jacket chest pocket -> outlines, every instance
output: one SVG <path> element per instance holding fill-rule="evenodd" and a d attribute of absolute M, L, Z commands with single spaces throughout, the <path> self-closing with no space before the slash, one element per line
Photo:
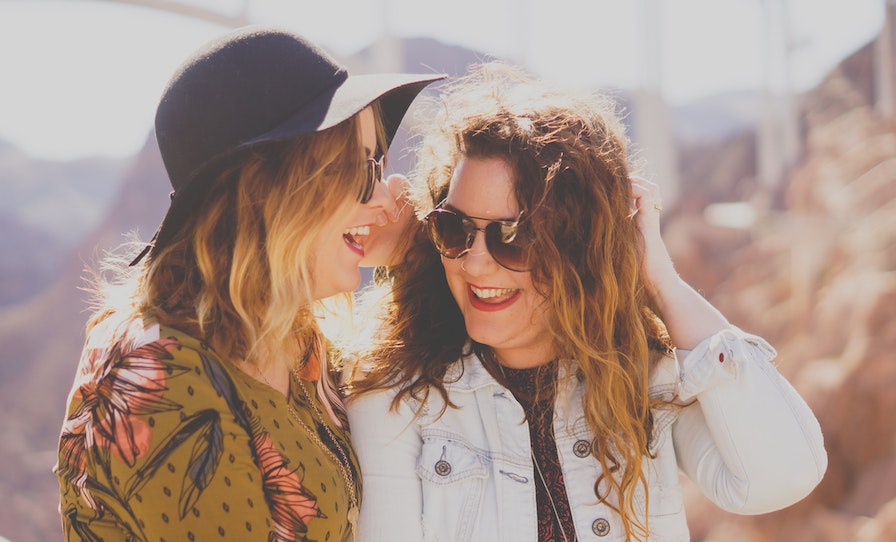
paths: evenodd
<path fill-rule="evenodd" d="M 477 522 L 477 514 L 480 509 L 488 471 L 485 457 L 461 442 L 440 436 L 424 436 L 421 452 L 416 471 L 421 481 L 423 500 L 423 525 L 425 540 L 472 540 L 473 530 Z"/>

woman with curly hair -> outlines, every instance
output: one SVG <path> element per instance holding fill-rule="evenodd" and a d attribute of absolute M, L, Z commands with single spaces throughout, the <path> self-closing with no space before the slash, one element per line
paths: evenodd
<path fill-rule="evenodd" d="M 556 89 L 504 64 L 485 64 L 455 82 L 443 93 L 418 147 L 418 164 L 408 193 L 421 220 L 408 223 L 413 232 L 399 264 L 379 271 L 380 286 L 366 295 L 384 307 L 375 340 L 356 366 L 347 407 L 365 486 L 359 533 L 361 540 L 689 540 L 679 476 L 680 468 L 722 509 L 741 514 L 766 513 L 805 498 L 821 479 L 827 465 L 820 429 L 810 409 L 774 367 L 775 350 L 762 339 L 739 330 L 677 275 L 660 234 L 661 193 L 655 184 L 634 176 L 625 133 L 611 99 Z"/>

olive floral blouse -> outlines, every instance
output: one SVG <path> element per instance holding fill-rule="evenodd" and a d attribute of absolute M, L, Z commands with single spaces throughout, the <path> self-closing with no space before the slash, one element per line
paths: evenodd
<path fill-rule="evenodd" d="M 207 345 L 174 329 L 133 321 L 118 343 L 85 348 L 69 399 L 66 417 L 60 437 L 56 471 L 61 489 L 60 510 L 66 541 L 187 541 L 191 540 L 338 541 L 353 538 L 349 510 L 352 494 L 360 495 L 360 476 L 347 431 L 333 424 L 320 403 L 313 383 L 293 377 L 288 398 L 220 360 Z"/>

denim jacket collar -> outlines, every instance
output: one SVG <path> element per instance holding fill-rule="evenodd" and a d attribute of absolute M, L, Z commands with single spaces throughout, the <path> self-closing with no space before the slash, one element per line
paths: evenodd
<path fill-rule="evenodd" d="M 479 357 L 472 352 L 447 368 L 444 380 L 446 387 L 451 390 L 472 392 L 487 386 L 499 386 L 496 381 L 487 370 Z M 651 368 L 649 383 L 649 397 L 671 400 L 677 395 L 679 380 L 679 371 L 677 359 L 673 356 L 665 356 Z M 561 380 L 565 375 L 566 367 L 561 365 Z"/>
<path fill-rule="evenodd" d="M 489 386 L 498 386 L 497 381 L 492 377 L 476 354 L 472 353 L 449 365 L 444 378 L 446 388 L 452 391 L 460 391 L 473 392 L 481 388 Z"/>

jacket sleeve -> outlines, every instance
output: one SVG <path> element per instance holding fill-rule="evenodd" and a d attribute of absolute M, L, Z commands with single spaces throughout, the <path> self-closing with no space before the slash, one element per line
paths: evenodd
<path fill-rule="evenodd" d="M 422 496 L 421 481 L 416 472 L 416 467 L 421 451 L 422 442 L 418 425 L 414 421 L 414 413 L 408 403 L 402 402 L 398 412 L 390 410 L 394 391 L 377 391 L 354 397 L 346 404 L 353 441 L 363 477 L 363 490 L 357 540 L 361 542 L 389 540 L 423 540 L 422 523 Z"/>
<path fill-rule="evenodd" d="M 691 403 L 683 408 L 673 428 L 673 438 L 679 466 L 710 500 L 726 511 L 741 514 L 762 514 L 784 508 L 806 497 L 821 480 L 826 469 L 827 459 L 820 427 L 810 408 L 772 363 L 777 354 L 765 340 L 732 328 L 720 332 L 697 345 L 692 351 L 678 351 L 681 365 L 679 399 Z"/>

